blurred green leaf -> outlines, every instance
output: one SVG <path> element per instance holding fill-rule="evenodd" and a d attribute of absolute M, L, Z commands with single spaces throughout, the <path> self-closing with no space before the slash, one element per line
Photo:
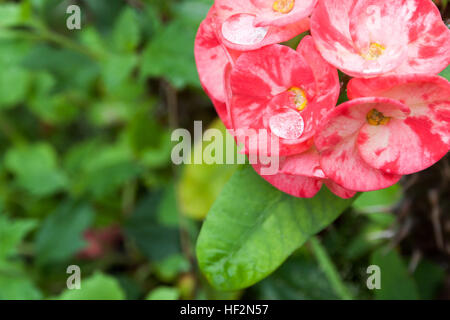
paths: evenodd
<path fill-rule="evenodd" d="M 15 66 L 11 66 L 2 68 L 2 72 L 0 74 L 0 108 L 4 108 L 11 107 L 24 101 L 27 95 L 30 85 L 31 81 L 31 77 L 29 73 L 22 68 Z"/>
<path fill-rule="evenodd" d="M 132 54 L 119 55 L 115 54 L 110 54 L 104 62 L 102 70 L 102 74 L 106 89 L 110 92 L 112 92 L 117 88 L 124 83 L 124 82 L 131 74 L 133 70 L 136 66 L 138 61 L 136 56 Z"/>
<path fill-rule="evenodd" d="M 0 300 L 37 300 L 42 299 L 42 295 L 40 291 L 36 288 L 31 279 L 26 276 L 22 274 L 12 274 L 5 273 L 0 270 Z"/>
<path fill-rule="evenodd" d="M 155 289 L 150 292 L 147 297 L 146 300 L 177 300 L 179 297 L 179 292 L 177 288 L 167 287 L 163 287 L 163 286 Z"/>
<path fill-rule="evenodd" d="M 189 24 L 184 23 L 183 21 L 176 20 L 161 29 L 145 49 L 142 58 L 142 76 L 147 77 L 163 77 L 170 81 L 175 87 L 180 88 L 190 85 L 200 87 L 194 59 L 193 46 L 196 33 L 196 29 Z"/>
<path fill-rule="evenodd" d="M 23 23 L 29 22 L 30 18 L 30 14 L 29 7 L 26 0 L 21 3 L 0 3 L 0 28 L 9 27 L 20 25 L 25 24 Z"/>
<path fill-rule="evenodd" d="M 35 228 L 37 224 L 35 220 L 27 219 L 11 219 L 0 213 L 0 300 L 7 300 L 25 299 L 30 300 L 43 298 L 40 292 L 35 286 L 27 274 L 17 258 L 18 252 L 17 248 L 24 238 L 31 230 Z"/>
<path fill-rule="evenodd" d="M 273 274 L 266 279 L 262 281 L 250 290 L 255 291 L 258 299 L 267 300 L 331 300 L 338 299 L 331 287 L 325 276 L 313 258 L 303 254 L 296 254 L 290 258 Z"/>
<path fill-rule="evenodd" d="M 5 157 L 5 165 L 16 177 L 16 183 L 27 191 L 36 196 L 47 196 L 59 191 L 64 190 L 67 185 L 67 178 L 58 166 L 57 161 L 57 156 L 52 146 L 46 143 L 40 143 L 32 145 L 16 147 L 12 149 L 9 149 Z"/>
<path fill-rule="evenodd" d="M 381 290 L 375 290 L 375 296 L 377 300 L 419 300 L 419 294 L 417 286 L 413 279 L 409 273 L 401 256 L 394 250 L 383 247 L 373 252 L 371 259 L 371 264 L 374 265 L 379 266 L 381 271 Z"/>
<path fill-rule="evenodd" d="M 236 172 L 227 184 L 211 209 L 203 226 L 197 244 L 197 255 L 200 267 L 212 285 L 222 290 L 234 290 L 247 287 L 266 277 L 283 263 L 291 253 L 302 245 L 313 235 L 320 231 L 331 223 L 351 204 L 353 200 L 343 200 L 333 195 L 325 188 L 312 199 L 301 199 L 290 196 L 276 189 L 262 179 L 249 165 Z"/>
<path fill-rule="evenodd" d="M 125 295 L 117 280 L 110 276 L 98 272 L 86 279 L 81 280 L 81 290 L 70 290 L 66 289 L 57 299 L 64 300 L 125 300 Z"/>
<path fill-rule="evenodd" d="M 347 300 L 351 300 L 352 298 L 351 294 L 341 278 L 341 277 L 334 264 L 328 254 L 325 248 L 316 237 L 312 237 L 310 240 L 311 247 L 321 269 L 324 273 L 328 280 L 333 290 L 340 299 Z"/>
<path fill-rule="evenodd" d="M 68 259 L 85 246 L 85 242 L 82 237 L 83 233 L 92 223 L 94 216 L 94 212 L 90 205 L 67 202 L 62 204 L 51 214 L 45 219 L 36 236 L 36 256 L 38 263 L 42 265 L 47 264 L 62 262 Z"/>
<path fill-rule="evenodd" d="M 57 48 L 47 45 L 39 44 L 32 47 L 32 49 L 23 60 L 23 65 L 30 70 L 51 73 L 57 81 L 57 89 L 68 89 L 73 90 L 77 88 L 84 91 L 89 91 L 97 78 L 100 72 L 98 64 L 87 56 L 75 51 L 64 48 Z"/>
<path fill-rule="evenodd" d="M 398 184 L 389 188 L 381 190 L 370 192 L 365 192 L 354 202 L 353 207 L 358 211 L 366 213 L 375 213 L 387 211 L 391 210 L 400 200 L 402 195 L 402 191 L 401 186 Z"/>
<path fill-rule="evenodd" d="M 113 42 L 115 47 L 118 51 L 127 52 L 132 52 L 138 46 L 140 39 L 140 34 L 139 25 L 140 24 L 136 23 L 137 19 L 137 15 L 135 11 L 130 7 L 126 7 L 122 12 L 117 21 L 114 28 L 113 33 Z"/>
<path fill-rule="evenodd" d="M 17 254 L 17 247 L 23 239 L 31 230 L 35 228 L 37 224 L 35 220 L 27 219 L 15 219 L 13 220 L 8 218 L 4 215 L 0 213 L 0 270 L 8 265 L 10 258 Z"/>
<path fill-rule="evenodd" d="M 138 206 L 130 218 L 125 225 L 125 230 L 128 237 L 132 239 L 143 254 L 150 260 L 160 261 L 173 254 L 180 252 L 179 232 L 178 228 L 168 227 L 158 223 L 158 213 L 161 203 L 162 192 L 157 192 L 139 203 Z"/>
<path fill-rule="evenodd" d="M 439 289 L 443 286 L 443 282 L 446 276 L 445 270 L 440 266 L 428 260 L 422 260 L 417 267 L 413 275 L 416 282 L 421 299 L 430 300 L 435 299 Z"/>
<path fill-rule="evenodd" d="M 179 182 L 177 188 L 177 192 L 180 203 L 181 211 L 188 217 L 201 220 L 205 218 L 209 210 L 227 182 L 239 166 L 237 165 L 215 164 L 210 165 L 206 164 L 194 164 L 194 154 L 201 153 L 213 142 L 209 143 L 197 143 L 194 147 L 191 156 L 192 164 L 185 165 Z M 208 129 L 218 129 L 222 133 L 224 137 L 229 134 L 223 124 L 220 120 L 216 120 Z M 223 153 L 225 155 L 226 148 L 225 143 Z"/>
<path fill-rule="evenodd" d="M 102 198 L 115 192 L 123 185 L 137 176 L 142 172 L 142 169 L 137 163 L 133 161 L 131 153 L 127 146 L 122 144 L 110 145 L 100 144 L 94 141 L 90 141 L 85 144 L 80 145 L 71 150 L 65 163 L 71 168 L 70 172 L 74 175 L 72 181 L 72 191 L 77 194 L 87 193 L 97 199 Z"/>
<path fill-rule="evenodd" d="M 165 282 L 170 282 L 174 280 L 179 274 L 184 272 L 188 272 L 190 268 L 190 264 L 188 260 L 184 256 L 180 254 L 175 254 L 159 262 L 155 263 L 154 267 L 155 267 L 158 278 Z"/>

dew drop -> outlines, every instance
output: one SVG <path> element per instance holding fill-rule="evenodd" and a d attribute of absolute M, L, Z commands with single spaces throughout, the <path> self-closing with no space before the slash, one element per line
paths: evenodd
<path fill-rule="evenodd" d="M 286 109 L 281 113 L 279 113 L 272 116 L 269 121 L 269 125 L 272 132 L 277 136 L 281 138 L 291 140 L 300 138 L 303 133 L 304 129 L 304 123 L 303 119 L 299 113 L 291 109 Z"/>
<path fill-rule="evenodd" d="M 253 45 L 263 41 L 268 32 L 268 28 L 264 27 L 254 27 L 255 16 L 248 14 L 237 14 L 228 18 L 222 25 L 222 33 L 225 39 L 233 43 L 241 45 Z"/>

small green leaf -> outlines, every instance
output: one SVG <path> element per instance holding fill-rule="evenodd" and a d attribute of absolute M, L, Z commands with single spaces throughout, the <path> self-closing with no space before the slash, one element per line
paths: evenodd
<path fill-rule="evenodd" d="M 178 299 L 180 294 L 177 288 L 167 287 L 163 286 L 155 289 L 149 293 L 146 299 L 147 300 L 176 300 Z"/>
<path fill-rule="evenodd" d="M 335 293 L 343 300 L 351 300 L 352 298 L 351 294 L 342 280 L 335 266 L 331 260 L 325 248 L 316 237 L 312 237 L 310 241 L 313 252 L 319 264 L 321 269 L 327 277 L 330 284 Z"/>
<path fill-rule="evenodd" d="M 102 72 L 103 80 L 108 91 L 112 92 L 118 88 L 129 77 L 136 65 L 138 61 L 137 56 L 130 54 L 119 55 L 115 54 L 110 54 L 106 59 L 103 65 Z"/>
<path fill-rule="evenodd" d="M 29 15 L 27 4 L 25 1 L 23 4 L 13 3 L 4 3 L 0 4 L 0 28 L 9 27 L 20 25 L 25 23 L 29 21 L 30 16 Z"/>
<path fill-rule="evenodd" d="M 0 215 L 0 300 L 14 300 L 16 299 L 25 300 L 39 299 L 43 297 L 25 271 L 17 256 L 17 248 L 27 234 L 36 227 L 36 221 L 28 219 L 10 219 L 3 215 Z"/>
<path fill-rule="evenodd" d="M 30 85 L 31 81 L 31 77 L 29 73 L 25 69 L 15 66 L 11 66 L 3 68 L 0 74 L 0 108 L 5 108 L 12 107 L 19 103 L 24 101 L 28 92 Z"/>
<path fill-rule="evenodd" d="M 4 273 L 0 270 L 0 300 L 38 300 L 42 298 L 42 294 L 40 292 L 35 286 L 31 280 L 26 275 L 22 274 L 12 274 Z M 13 271 L 17 271 L 17 267 L 16 269 Z"/>
<path fill-rule="evenodd" d="M 46 218 L 36 237 L 36 256 L 39 264 L 45 264 L 61 262 L 69 258 L 79 250 L 83 248 L 85 243 L 82 238 L 82 234 L 92 223 L 94 215 L 92 208 L 88 205 L 78 205 L 68 202 L 62 204 L 57 210 Z"/>
<path fill-rule="evenodd" d="M 450 66 L 446 66 L 448 67 L 443 71 L 440 73 L 440 77 L 441 76 L 445 78 L 450 81 Z"/>
<path fill-rule="evenodd" d="M 190 264 L 188 260 L 184 256 L 180 254 L 175 254 L 165 259 L 160 262 L 156 262 L 154 266 L 157 275 L 159 279 L 165 282 L 170 282 L 174 281 L 179 274 L 183 272 L 188 272 L 190 268 Z"/>
<path fill-rule="evenodd" d="M 23 239 L 32 229 L 36 227 L 36 221 L 28 219 L 8 219 L 5 215 L 0 215 L 0 268 L 4 267 L 8 263 L 7 259 L 11 257 L 16 254 L 16 249 L 19 244 Z"/>
<path fill-rule="evenodd" d="M 168 25 L 162 28 L 148 45 L 143 53 L 142 70 L 142 77 L 166 77 L 175 87 L 180 88 L 190 85 L 200 87 L 197 72 L 195 68 L 195 63 L 193 46 L 195 38 L 196 30 L 192 25 L 179 20 L 175 20 Z"/>
<path fill-rule="evenodd" d="M 303 254 L 295 254 L 291 257 L 273 274 L 250 289 L 252 291 L 256 291 L 258 299 L 269 300 L 333 300 L 338 299 L 324 274 L 312 257 Z"/>
<path fill-rule="evenodd" d="M 81 279 L 81 290 L 70 290 L 66 289 L 60 296 L 58 299 L 63 300 L 125 300 L 125 295 L 117 280 L 111 276 L 100 273 L 96 273 L 90 277 L 86 279 Z"/>
<path fill-rule="evenodd" d="M 158 220 L 158 214 L 162 203 L 161 199 L 163 199 L 161 192 L 158 192 L 141 201 L 125 225 L 125 230 L 128 237 L 133 240 L 142 253 L 149 259 L 153 261 L 160 261 L 173 254 L 180 252 L 179 231 L 176 227 L 170 227 L 160 224 Z"/>
<path fill-rule="evenodd" d="M 351 204 L 353 200 L 343 200 L 333 195 L 325 188 L 312 199 L 301 199 L 290 196 L 276 189 L 262 179 L 249 165 L 236 172 L 227 184 L 211 209 L 201 231 L 197 244 L 197 255 L 200 267 L 212 285 L 221 290 L 236 290 L 250 286 L 266 277 L 281 265 L 294 251 L 305 243 L 310 237 L 329 225 Z"/>
<path fill-rule="evenodd" d="M 370 192 L 365 192 L 354 202 L 353 206 L 357 211 L 367 213 L 377 213 L 391 210 L 400 200 L 402 196 L 402 191 L 401 186 L 397 184 L 389 188 L 381 190 Z"/>
<path fill-rule="evenodd" d="M 117 21 L 114 28 L 113 33 L 113 41 L 116 49 L 123 52 L 130 52 L 134 50 L 138 45 L 140 40 L 140 34 L 139 25 L 137 22 L 137 15 L 135 11 L 130 7 L 126 7 L 122 12 Z"/>
<path fill-rule="evenodd" d="M 5 157 L 5 164 L 8 169 L 16 175 L 16 181 L 18 185 L 34 195 L 39 196 L 48 196 L 65 188 L 67 184 L 67 178 L 58 166 L 56 153 L 51 145 L 44 143 L 40 143 L 34 145 L 17 147 L 8 151 Z"/>
<path fill-rule="evenodd" d="M 384 247 L 382 247 L 373 253 L 371 259 L 371 264 L 374 265 L 379 266 L 381 271 L 381 290 L 375 290 L 375 296 L 377 300 L 418 300 L 419 296 L 418 289 L 413 279 L 409 273 L 401 256 L 394 250 Z"/>

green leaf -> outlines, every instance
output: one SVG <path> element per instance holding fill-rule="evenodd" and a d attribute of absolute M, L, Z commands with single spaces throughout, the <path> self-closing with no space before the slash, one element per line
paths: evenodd
<path fill-rule="evenodd" d="M 183 272 L 188 272 L 190 268 L 190 264 L 188 260 L 184 256 L 180 254 L 175 254 L 165 259 L 160 262 L 156 262 L 154 266 L 157 275 L 159 279 L 165 282 L 170 282 L 174 281 L 179 274 Z"/>
<path fill-rule="evenodd" d="M 147 300 L 176 300 L 179 298 L 180 294 L 178 289 L 176 288 L 161 286 L 151 291 L 148 295 L 146 299 Z"/>
<path fill-rule="evenodd" d="M 24 101 L 28 92 L 30 85 L 31 81 L 31 77 L 29 73 L 24 69 L 17 66 L 9 66 L 2 68 L 0 75 L 0 108 L 5 108 L 12 107 Z"/>
<path fill-rule="evenodd" d="M 67 178 L 58 166 L 56 153 L 51 145 L 44 143 L 39 143 L 28 146 L 21 146 L 8 150 L 5 159 L 5 166 L 16 175 L 16 183 L 23 188 L 32 194 L 40 197 L 52 195 L 56 192 L 63 190 L 67 184 Z"/>
<path fill-rule="evenodd" d="M 450 81 L 450 64 L 445 70 L 440 73 L 440 77 L 441 76 L 445 78 Z"/>
<path fill-rule="evenodd" d="M 354 202 L 353 206 L 357 211 L 367 213 L 377 213 L 391 210 L 401 199 L 402 195 L 402 191 L 401 186 L 397 184 L 389 188 L 371 192 L 365 192 Z"/>
<path fill-rule="evenodd" d="M 23 239 L 30 231 L 36 227 L 36 221 L 29 219 L 8 219 L 5 215 L 0 215 L 0 269 L 7 265 L 8 259 L 17 253 L 16 250 L 17 247 Z"/>
<path fill-rule="evenodd" d="M 125 300 L 125 294 L 120 286 L 118 281 L 114 278 L 108 275 L 100 273 L 96 273 L 90 277 L 86 279 L 81 279 L 81 290 L 70 290 L 66 289 L 60 296 L 58 299 L 63 300 Z"/>
<path fill-rule="evenodd" d="M 30 17 L 28 9 L 29 9 L 26 2 L 21 3 L 23 4 L 9 3 L 4 3 L 0 4 L 0 28 L 9 27 L 20 25 L 28 22 Z"/>
<path fill-rule="evenodd" d="M 108 92 L 112 92 L 122 85 L 126 79 L 130 76 L 138 61 L 137 56 L 130 54 L 119 55 L 115 54 L 110 54 L 103 63 L 102 74 L 103 79 L 106 88 Z"/>
<path fill-rule="evenodd" d="M 126 7 L 122 12 L 117 21 L 114 28 L 113 33 L 113 42 L 117 50 L 124 52 L 130 52 L 134 50 L 138 46 L 140 39 L 140 35 L 139 24 L 135 22 L 137 21 L 137 16 L 135 11 L 129 7 Z"/>
<path fill-rule="evenodd" d="M 282 264 L 294 251 L 305 243 L 310 237 L 323 229 L 331 223 L 351 204 L 353 200 L 343 200 L 333 195 L 325 188 L 312 199 L 301 199 L 290 196 L 276 189 L 262 179 L 249 165 L 236 172 L 227 184 L 211 209 L 201 231 L 197 244 L 197 255 L 200 267 L 213 286 L 222 290 L 235 290 L 250 286 L 266 277 Z"/>
<path fill-rule="evenodd" d="M 92 141 L 87 143 L 79 145 L 70 152 L 66 161 L 66 166 L 70 166 L 70 173 L 74 175 L 72 180 L 73 184 L 72 189 L 76 194 L 87 193 L 97 199 L 113 194 L 128 181 L 134 178 L 140 174 L 142 169 L 138 164 L 133 161 L 131 153 L 127 146 L 122 144 L 112 145 L 103 145 Z"/>
<path fill-rule="evenodd" d="M 268 300 L 334 300 L 338 298 L 327 280 L 325 275 L 319 267 L 314 259 L 302 253 L 303 254 L 295 254 L 291 257 L 273 274 L 259 283 L 254 287 L 249 290 L 255 291 L 257 295 L 257 299 Z"/>
<path fill-rule="evenodd" d="M 0 270 L 0 300 L 37 300 L 42 299 L 42 295 L 32 282 L 26 275 L 20 274 L 12 274 L 4 273 Z"/>
<path fill-rule="evenodd" d="M 40 299 L 42 296 L 26 273 L 20 262 L 17 258 L 17 248 L 27 234 L 36 227 L 36 221 L 29 219 L 8 219 L 5 215 L 0 215 L 0 300 L 14 300 L 18 299 L 23 300 Z"/>
<path fill-rule="evenodd" d="M 91 225 L 94 215 L 92 208 L 88 205 L 83 204 L 79 205 L 69 202 L 61 204 L 59 208 L 45 219 L 36 237 L 36 256 L 39 264 L 47 264 L 61 262 L 73 256 L 76 252 L 84 247 L 85 243 L 82 237 L 83 232 Z"/>
<path fill-rule="evenodd" d="M 333 290 L 341 299 L 346 300 L 351 300 L 352 297 L 349 291 L 343 282 L 335 266 L 331 260 L 325 248 L 316 237 L 312 237 L 310 241 L 313 252 L 316 257 L 321 269 L 327 277 L 330 284 Z"/>
<path fill-rule="evenodd" d="M 418 287 L 409 273 L 402 258 L 395 250 L 391 250 L 385 247 L 382 247 L 373 253 L 371 257 L 371 264 L 374 265 L 379 266 L 381 271 L 381 290 L 375 290 L 375 296 L 377 300 L 415 300 L 419 299 Z"/>
<path fill-rule="evenodd" d="M 191 157 L 192 164 L 185 165 L 177 188 L 177 192 L 180 203 L 181 212 L 191 218 L 200 220 L 204 219 L 214 202 L 221 192 L 225 184 L 231 177 L 238 167 L 238 165 L 213 164 L 209 165 L 205 163 L 201 164 L 193 164 L 194 158 L 194 154 L 203 153 L 208 146 L 214 142 L 208 143 L 197 143 L 194 147 Z M 218 129 L 224 137 L 229 134 L 223 124 L 220 120 L 216 120 L 208 129 Z M 222 154 L 226 155 L 225 144 L 223 144 L 224 149 Z"/>
<path fill-rule="evenodd" d="M 415 271 L 413 275 L 418 287 L 421 299 L 426 299 L 428 300 L 435 299 L 437 294 L 442 286 L 446 275 L 444 268 L 437 264 L 431 261 L 427 260 L 422 260 L 419 264 Z"/>
<path fill-rule="evenodd" d="M 131 238 L 143 254 L 152 261 L 160 261 L 173 254 L 180 252 L 179 232 L 178 228 L 165 226 L 159 223 L 158 218 L 159 211 L 162 204 L 161 199 L 163 199 L 161 192 L 157 192 L 143 200 L 139 203 L 137 208 L 125 225 L 125 230 L 128 237 Z"/>
<path fill-rule="evenodd" d="M 175 87 L 180 88 L 190 85 L 200 87 L 197 72 L 195 68 L 195 63 L 193 46 L 195 38 L 196 30 L 193 26 L 182 21 L 176 20 L 171 23 L 160 30 L 143 52 L 142 71 L 142 76 L 147 77 L 166 77 Z"/>

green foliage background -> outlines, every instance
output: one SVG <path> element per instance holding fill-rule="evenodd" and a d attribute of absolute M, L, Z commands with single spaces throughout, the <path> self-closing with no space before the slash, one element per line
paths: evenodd
<path fill-rule="evenodd" d="M 47 0 L 0 1 L 0 299 L 345 299 L 436 298 L 442 288 L 445 272 L 442 264 L 424 259 L 412 271 L 407 269 L 411 254 L 402 254 L 399 246 L 384 235 L 398 227 L 393 211 L 403 196 L 399 186 L 378 193 L 362 195 L 337 223 L 307 244 L 296 250 L 311 234 L 290 237 L 296 243 L 265 251 L 272 243 L 260 245 L 260 241 L 268 240 L 264 230 L 254 230 L 249 237 L 254 243 L 243 243 L 241 254 L 265 258 L 257 262 L 265 277 L 277 267 L 270 256 L 280 254 L 280 263 L 290 256 L 280 269 L 255 286 L 253 279 L 237 278 L 214 289 L 208 282 L 212 277 L 207 269 L 205 278 L 199 270 L 196 256 L 209 260 L 208 244 L 228 241 L 204 232 L 196 252 L 196 243 L 203 219 L 219 195 L 207 223 L 214 226 L 217 208 L 235 202 L 244 207 L 246 203 L 220 192 L 238 167 L 195 165 L 175 168 L 170 161 L 171 147 L 170 136 L 172 128 L 183 127 L 191 129 L 194 120 L 202 120 L 224 130 L 215 120 L 215 111 L 200 87 L 194 61 L 193 44 L 197 28 L 211 6 L 212 0 L 97 0 L 75 1 Z M 306 219 L 308 210 L 290 198 L 292 206 L 289 212 L 277 202 L 263 212 L 270 228 L 283 228 L 276 214 Z M 383 267 L 382 290 L 371 291 L 366 288 L 366 269 L 371 263 Z M 79 4 L 82 14 L 82 29 L 70 31 L 66 27 L 66 8 L 71 4 Z M 82 290 L 66 290 L 66 267 L 79 264 L 82 271 Z M 256 177 L 249 177 L 263 186 L 263 195 L 245 193 L 248 184 L 242 188 L 241 197 L 284 197 Z M 224 225 L 224 232 L 231 236 L 239 230 L 240 213 L 230 208 L 230 225 Z M 340 212 L 328 212 L 325 226 L 318 222 L 316 232 L 332 222 Z M 225 270 L 214 260 L 211 268 L 218 268 L 213 277 L 220 277 Z M 253 284 L 247 290 L 223 291 L 218 289 L 239 289 Z M 236 175 L 250 175 L 241 167 Z M 260 216 L 256 206 L 251 215 Z M 226 263 L 243 263 L 231 258 Z M 255 254 L 258 249 L 266 254 Z"/>

